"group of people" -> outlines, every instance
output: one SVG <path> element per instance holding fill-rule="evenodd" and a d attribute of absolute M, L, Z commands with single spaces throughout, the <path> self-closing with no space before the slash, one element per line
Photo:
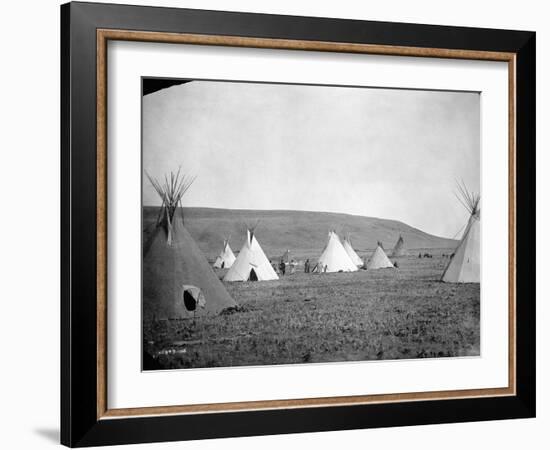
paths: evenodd
<path fill-rule="evenodd" d="M 281 258 L 280 262 L 277 264 L 274 262 L 270 260 L 270 263 L 275 271 L 276 272 L 283 276 L 286 274 L 287 264 L 287 263 L 285 263 L 284 259 Z M 293 259 L 288 263 L 289 268 L 289 274 L 294 274 L 296 271 L 296 267 L 298 266 L 298 262 Z M 306 272 L 309 272 L 309 258 L 306 262 Z"/>
<path fill-rule="evenodd" d="M 280 262 L 276 263 L 271 260 L 270 259 L 270 263 L 275 271 L 279 274 L 283 276 L 286 274 L 287 268 L 287 264 L 289 267 L 289 274 L 293 274 L 296 273 L 296 269 L 298 265 L 297 261 L 293 259 L 288 263 L 285 262 L 283 258 L 281 258 Z M 304 273 L 309 273 L 312 271 L 311 264 L 309 258 L 304 261 Z M 326 266 L 324 269 L 326 270 Z"/>
<path fill-rule="evenodd" d="M 327 265 L 320 267 L 316 264 L 312 269 L 309 258 L 304 261 L 304 273 L 308 273 L 313 272 L 317 269 L 318 273 L 325 273 L 328 269 Z M 275 271 L 280 275 L 283 276 L 286 274 L 286 270 L 287 262 L 286 264 L 282 257 L 278 264 L 270 260 L 270 263 Z M 293 274 L 296 273 L 296 267 L 298 266 L 298 262 L 293 259 L 288 263 L 288 265 L 290 268 L 289 274 Z M 392 263 L 395 268 L 399 268 L 397 260 L 392 262 Z M 419 258 L 424 257 L 420 254 L 419 254 Z M 429 257 L 432 257 L 431 254 Z M 429 256 L 424 256 L 425 257 Z"/>

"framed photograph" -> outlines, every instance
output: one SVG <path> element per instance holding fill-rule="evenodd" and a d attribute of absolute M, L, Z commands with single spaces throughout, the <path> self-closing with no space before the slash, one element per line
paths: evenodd
<path fill-rule="evenodd" d="M 535 417 L 535 33 L 531 32 L 70 2 L 61 7 L 62 274 L 61 323 L 62 386 L 61 441 L 70 447 Z"/>

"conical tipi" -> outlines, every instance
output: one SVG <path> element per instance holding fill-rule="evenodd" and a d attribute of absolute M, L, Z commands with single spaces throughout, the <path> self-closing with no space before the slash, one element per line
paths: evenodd
<path fill-rule="evenodd" d="M 225 276 L 223 281 L 258 281 L 275 280 L 279 279 L 257 240 L 254 233 L 255 228 L 251 228 L 247 227 L 247 234 L 246 241 L 240 251 L 234 263 Z"/>
<path fill-rule="evenodd" d="M 349 234 L 344 238 L 343 246 L 349 256 L 353 262 L 356 266 L 361 267 L 363 266 L 363 261 L 358 255 L 355 251 L 351 243 L 351 240 Z"/>
<path fill-rule="evenodd" d="M 166 177 L 163 185 L 149 176 L 149 178 L 162 200 L 156 226 L 143 248 L 143 318 L 148 319 L 166 319 L 192 317 L 196 315 L 215 314 L 228 307 L 237 305 L 212 270 L 208 262 L 183 224 L 183 211 L 181 207 L 181 198 L 194 180 L 181 176 L 179 172 Z"/>
<path fill-rule="evenodd" d="M 405 253 L 404 241 L 401 235 L 400 235 L 393 249 L 392 253 L 392 257 L 396 257 L 403 256 Z"/>
<path fill-rule="evenodd" d="M 328 241 L 319 259 L 314 271 L 321 272 L 351 272 L 359 270 L 356 265 L 352 260 L 344 248 L 338 236 L 334 231 L 330 231 L 328 237 Z"/>
<path fill-rule="evenodd" d="M 457 197 L 466 208 L 470 215 L 467 225 L 461 240 L 446 268 L 442 276 L 441 280 L 445 282 L 460 283 L 480 283 L 480 196 L 469 192 L 464 185 L 458 185 L 462 199 L 457 194 Z"/>
<path fill-rule="evenodd" d="M 233 264 L 236 258 L 229 244 L 229 240 L 224 238 L 224 243 L 223 248 L 220 254 L 217 258 L 213 266 L 215 268 L 230 268 Z"/>
<path fill-rule="evenodd" d="M 393 268 L 394 266 L 387 256 L 382 247 L 382 245 L 379 241 L 377 247 L 372 255 L 368 261 L 366 265 L 367 270 L 377 269 L 384 268 Z"/>

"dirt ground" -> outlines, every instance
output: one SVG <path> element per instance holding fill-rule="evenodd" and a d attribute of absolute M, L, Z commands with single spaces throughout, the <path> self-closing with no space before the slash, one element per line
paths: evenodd
<path fill-rule="evenodd" d="M 224 283 L 239 306 L 218 316 L 144 323 L 144 351 L 153 357 L 146 366 L 159 369 L 216 367 L 350 361 L 469 356 L 480 355 L 480 284 L 449 284 L 438 281 L 448 259 L 443 256 L 444 251 L 433 252 L 433 258 L 418 258 L 418 254 L 397 258 L 399 269 L 362 270 L 353 273 L 305 274 L 300 266 L 295 274 L 286 276 L 277 281 Z"/>

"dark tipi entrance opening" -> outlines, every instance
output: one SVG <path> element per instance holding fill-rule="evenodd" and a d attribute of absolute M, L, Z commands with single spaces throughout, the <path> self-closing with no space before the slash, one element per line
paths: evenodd
<path fill-rule="evenodd" d="M 258 281 L 258 277 L 254 269 L 251 269 L 249 277 L 249 281 Z"/>
<path fill-rule="evenodd" d="M 183 297 L 184 304 L 187 310 L 190 311 L 195 311 L 197 306 L 197 302 L 195 298 L 188 290 L 184 290 Z"/>
<path fill-rule="evenodd" d="M 196 286 L 190 285 L 183 285 L 182 298 L 186 310 L 193 313 L 193 318 L 199 308 L 206 308 L 206 300 L 200 288 Z"/>

